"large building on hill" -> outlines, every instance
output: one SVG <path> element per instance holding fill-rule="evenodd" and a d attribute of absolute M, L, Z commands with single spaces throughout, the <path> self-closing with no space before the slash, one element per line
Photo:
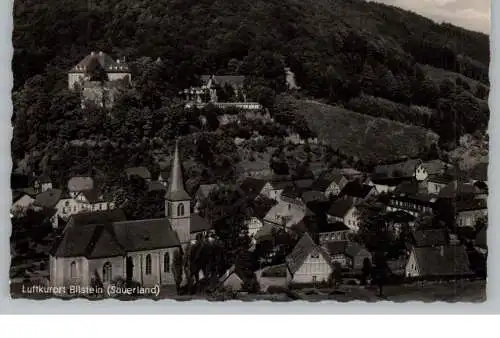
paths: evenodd
<path fill-rule="evenodd" d="M 70 286 L 75 285 L 83 287 L 92 286 L 92 280 L 102 281 L 104 288 L 117 278 L 137 282 L 146 287 L 151 287 L 157 285 L 174 284 L 173 261 L 175 251 L 180 250 L 197 237 L 205 235 L 212 230 L 211 225 L 199 215 L 191 212 L 191 198 L 184 188 L 182 168 L 178 148 L 176 144 L 168 189 L 165 196 L 165 217 L 157 219 L 131 220 L 111 220 L 105 217 L 100 223 L 95 216 L 90 224 L 76 224 L 67 228 L 50 253 L 50 281 L 52 286 Z"/>
<path fill-rule="evenodd" d="M 109 108 L 113 106 L 116 99 L 121 88 L 125 87 L 131 83 L 131 73 L 128 65 L 124 59 L 120 59 L 114 60 L 111 56 L 101 51 L 97 53 L 92 52 L 68 71 L 68 88 L 71 90 L 80 90 L 82 95 L 82 106 L 84 107 L 90 102 L 102 107 Z"/>

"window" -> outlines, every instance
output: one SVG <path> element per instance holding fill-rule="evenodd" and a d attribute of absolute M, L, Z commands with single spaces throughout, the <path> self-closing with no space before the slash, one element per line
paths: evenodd
<path fill-rule="evenodd" d="M 166 254 L 165 252 L 164 259 L 164 272 L 170 272 L 170 259 L 168 251 Z"/>
<path fill-rule="evenodd" d="M 184 205 L 185 204 L 181 203 L 179 205 L 178 203 L 177 210 L 177 215 L 179 216 L 183 216 L 184 214 Z"/>
<path fill-rule="evenodd" d="M 311 255 L 311 259 L 312 258 L 316 259 L 319 258 L 319 253 L 312 253 Z"/>
<path fill-rule="evenodd" d="M 110 282 L 112 278 L 112 266 L 110 262 L 106 262 L 103 266 L 103 282 Z"/>
<path fill-rule="evenodd" d="M 146 257 L 145 266 L 145 273 L 146 275 L 150 275 L 152 271 L 152 261 L 151 256 L 149 253 Z"/>
<path fill-rule="evenodd" d="M 70 268 L 70 278 L 75 278 L 77 273 L 76 264 L 76 263 L 74 260 L 72 263 L 71 261 Z"/>
<path fill-rule="evenodd" d="M 65 201 L 65 205 L 67 208 L 70 204 L 70 202 L 69 201 Z"/>

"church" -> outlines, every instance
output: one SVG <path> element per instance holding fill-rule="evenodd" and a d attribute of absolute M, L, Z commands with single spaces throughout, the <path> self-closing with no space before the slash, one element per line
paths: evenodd
<path fill-rule="evenodd" d="M 165 197 L 165 218 L 110 222 L 105 222 L 98 224 L 76 225 L 68 228 L 63 235 L 55 244 L 50 254 L 50 285 L 55 287 L 68 286 L 90 287 L 92 279 L 97 278 L 102 282 L 105 288 L 115 279 L 120 278 L 140 283 L 142 287 L 152 287 L 156 285 L 174 285 L 173 261 L 175 250 L 182 250 L 191 241 L 210 232 L 213 228 L 205 219 L 198 214 L 191 211 L 191 198 L 185 189 L 180 155 L 177 142 L 171 168 L 169 185 Z"/>

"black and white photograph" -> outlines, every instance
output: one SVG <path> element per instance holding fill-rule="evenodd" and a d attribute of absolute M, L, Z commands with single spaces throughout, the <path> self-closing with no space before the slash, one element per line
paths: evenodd
<path fill-rule="evenodd" d="M 306 302 L 486 302 L 487 265 L 489 130 L 490 0 L 14 0 L 13 9 L 11 184 L 10 293 L 11 299 L 174 300 Z"/>

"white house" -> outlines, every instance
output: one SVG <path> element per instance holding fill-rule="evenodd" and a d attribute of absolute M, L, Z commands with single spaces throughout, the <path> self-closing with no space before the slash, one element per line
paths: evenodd
<path fill-rule="evenodd" d="M 351 199 L 342 199 L 332 203 L 327 212 L 327 218 L 329 222 L 341 222 L 347 226 L 350 230 L 356 232 L 359 230 L 360 220 L 360 212 L 354 204 Z"/>
<path fill-rule="evenodd" d="M 328 254 L 322 247 L 316 245 L 308 233 L 305 233 L 296 245 L 292 252 L 286 257 L 287 271 L 287 283 L 298 284 L 307 284 L 312 283 L 327 282 L 334 269 Z"/>

